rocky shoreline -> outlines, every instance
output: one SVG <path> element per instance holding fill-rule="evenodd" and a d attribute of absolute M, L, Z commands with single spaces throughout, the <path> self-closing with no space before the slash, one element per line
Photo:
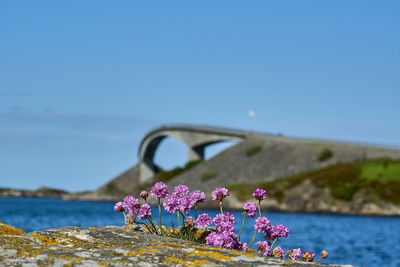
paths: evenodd
<path fill-rule="evenodd" d="M 189 241 L 159 236 L 145 233 L 138 227 L 131 226 L 119 227 L 113 226 L 84 228 L 74 227 L 57 228 L 29 233 L 25 233 L 19 229 L 0 223 L 0 265 L 7 266 L 35 265 L 40 266 L 147 266 L 272 266 L 339 266 L 276 259 L 268 257 L 264 257 L 252 252 L 243 252 L 213 247 Z"/>

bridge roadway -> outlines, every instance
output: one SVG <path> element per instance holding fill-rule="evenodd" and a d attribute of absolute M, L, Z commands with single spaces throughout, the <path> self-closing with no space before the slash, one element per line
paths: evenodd
<path fill-rule="evenodd" d="M 158 171 L 159 167 L 154 162 L 155 153 L 158 147 L 165 137 L 172 137 L 184 143 L 188 148 L 188 161 L 200 159 L 204 159 L 204 151 L 207 146 L 217 143 L 230 140 L 243 140 L 252 133 L 248 131 L 203 126 L 183 125 L 164 125 L 149 132 L 142 140 L 139 148 L 140 170 L 140 183 L 150 182 Z"/>

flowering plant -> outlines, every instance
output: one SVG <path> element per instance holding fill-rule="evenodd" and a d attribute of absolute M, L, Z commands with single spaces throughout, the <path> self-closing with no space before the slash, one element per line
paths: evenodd
<path fill-rule="evenodd" d="M 219 202 L 220 213 L 213 218 L 205 213 L 197 215 L 197 205 L 206 201 L 206 197 L 205 193 L 198 190 L 190 192 L 187 186 L 183 185 L 176 186 L 170 195 L 168 186 L 162 182 L 158 182 L 150 189 L 150 196 L 158 201 L 158 222 L 155 221 L 151 215 L 151 211 L 150 206 L 147 201 L 149 194 L 145 191 L 141 192 L 140 197 L 145 201 L 141 205 L 138 199 L 132 196 L 126 196 L 122 202 L 117 202 L 114 207 L 114 211 L 123 213 L 126 224 L 136 224 L 143 225 L 147 231 L 154 234 L 191 240 L 209 245 L 230 249 L 245 251 L 252 251 L 251 248 L 258 233 L 264 234 L 264 241 L 256 242 L 257 252 L 265 256 L 284 259 L 287 255 L 290 260 L 300 260 L 308 262 L 312 262 L 315 258 L 315 254 L 308 250 L 302 253 L 300 248 L 288 250 L 286 254 L 280 246 L 273 247 L 280 238 L 287 238 L 289 235 L 289 229 L 285 226 L 281 224 L 273 226 L 267 217 L 262 216 L 261 209 L 261 203 L 266 197 L 266 191 L 263 189 L 256 189 L 252 196 L 256 199 L 256 203 L 250 202 L 245 203 L 243 207 L 243 216 L 242 223 L 238 236 L 235 232 L 235 227 L 236 219 L 231 213 L 223 211 L 223 199 L 229 196 L 229 191 L 225 188 L 217 188 L 211 193 L 212 199 Z M 240 237 L 244 226 L 246 217 L 253 218 L 258 214 L 258 218 L 255 219 L 254 230 L 254 234 L 250 244 L 241 241 Z M 161 216 L 161 204 L 165 211 L 172 214 L 176 214 L 179 228 L 168 228 L 162 225 Z M 318 262 L 327 257 L 329 253 L 322 251 Z M 193 207 L 195 210 L 195 218 L 188 215 Z M 215 227 L 209 227 L 212 223 Z"/>

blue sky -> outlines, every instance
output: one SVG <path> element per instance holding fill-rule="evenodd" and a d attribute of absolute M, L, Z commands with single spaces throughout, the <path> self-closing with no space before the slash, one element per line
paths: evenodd
<path fill-rule="evenodd" d="M 162 124 L 184 123 L 219 126 L 304 137 L 365 142 L 400 146 L 400 16 L 400 1 L 156 1 L 139 3 L 130 1 L 1 1 L 0 9 L 0 187 L 33 188 L 48 186 L 74 191 L 95 189 L 137 162 L 137 151 L 140 140 L 149 130 Z M 155 160 L 165 168 L 183 164 L 186 158 L 185 146 L 169 138 L 161 146 Z M 210 157 L 225 146 L 221 145 L 206 152 Z M 255 110 L 255 117 L 248 116 L 249 110 Z"/>

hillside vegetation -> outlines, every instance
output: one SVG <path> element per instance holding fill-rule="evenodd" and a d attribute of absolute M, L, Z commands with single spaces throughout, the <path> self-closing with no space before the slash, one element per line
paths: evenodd
<path fill-rule="evenodd" d="M 246 199 L 256 187 L 262 187 L 266 189 L 269 195 L 264 206 L 269 210 L 275 210 L 291 212 L 322 212 L 362 214 L 400 215 L 400 150 L 368 146 L 271 136 L 254 135 L 249 137 L 210 159 L 205 161 L 190 162 L 184 166 L 168 171 L 160 171 L 151 182 L 140 183 L 140 171 L 139 164 L 129 169 L 97 190 L 92 192 L 70 195 L 63 197 L 67 199 L 102 200 L 119 200 L 128 195 L 138 195 L 141 190 L 149 190 L 154 182 L 164 181 L 171 189 L 180 184 L 186 184 L 191 191 L 197 189 L 210 194 L 215 187 L 228 187 L 232 193 L 230 198 L 226 201 L 227 207 L 240 209 Z M 213 202 L 209 201 L 208 207 L 213 207 Z"/>
<path fill-rule="evenodd" d="M 280 203 L 285 201 L 286 193 L 291 191 L 295 187 L 306 184 L 313 185 L 318 188 L 321 192 L 325 189 L 328 189 L 332 197 L 339 200 L 351 201 L 356 194 L 370 202 L 376 202 L 380 200 L 395 204 L 400 204 L 400 160 L 382 159 L 362 161 L 350 163 L 341 163 L 323 168 L 298 174 L 273 181 L 253 184 L 241 183 L 234 184 L 228 187 L 241 201 L 245 201 L 248 196 L 253 192 L 255 188 L 262 188 L 266 189 L 270 197 L 275 198 Z"/>

